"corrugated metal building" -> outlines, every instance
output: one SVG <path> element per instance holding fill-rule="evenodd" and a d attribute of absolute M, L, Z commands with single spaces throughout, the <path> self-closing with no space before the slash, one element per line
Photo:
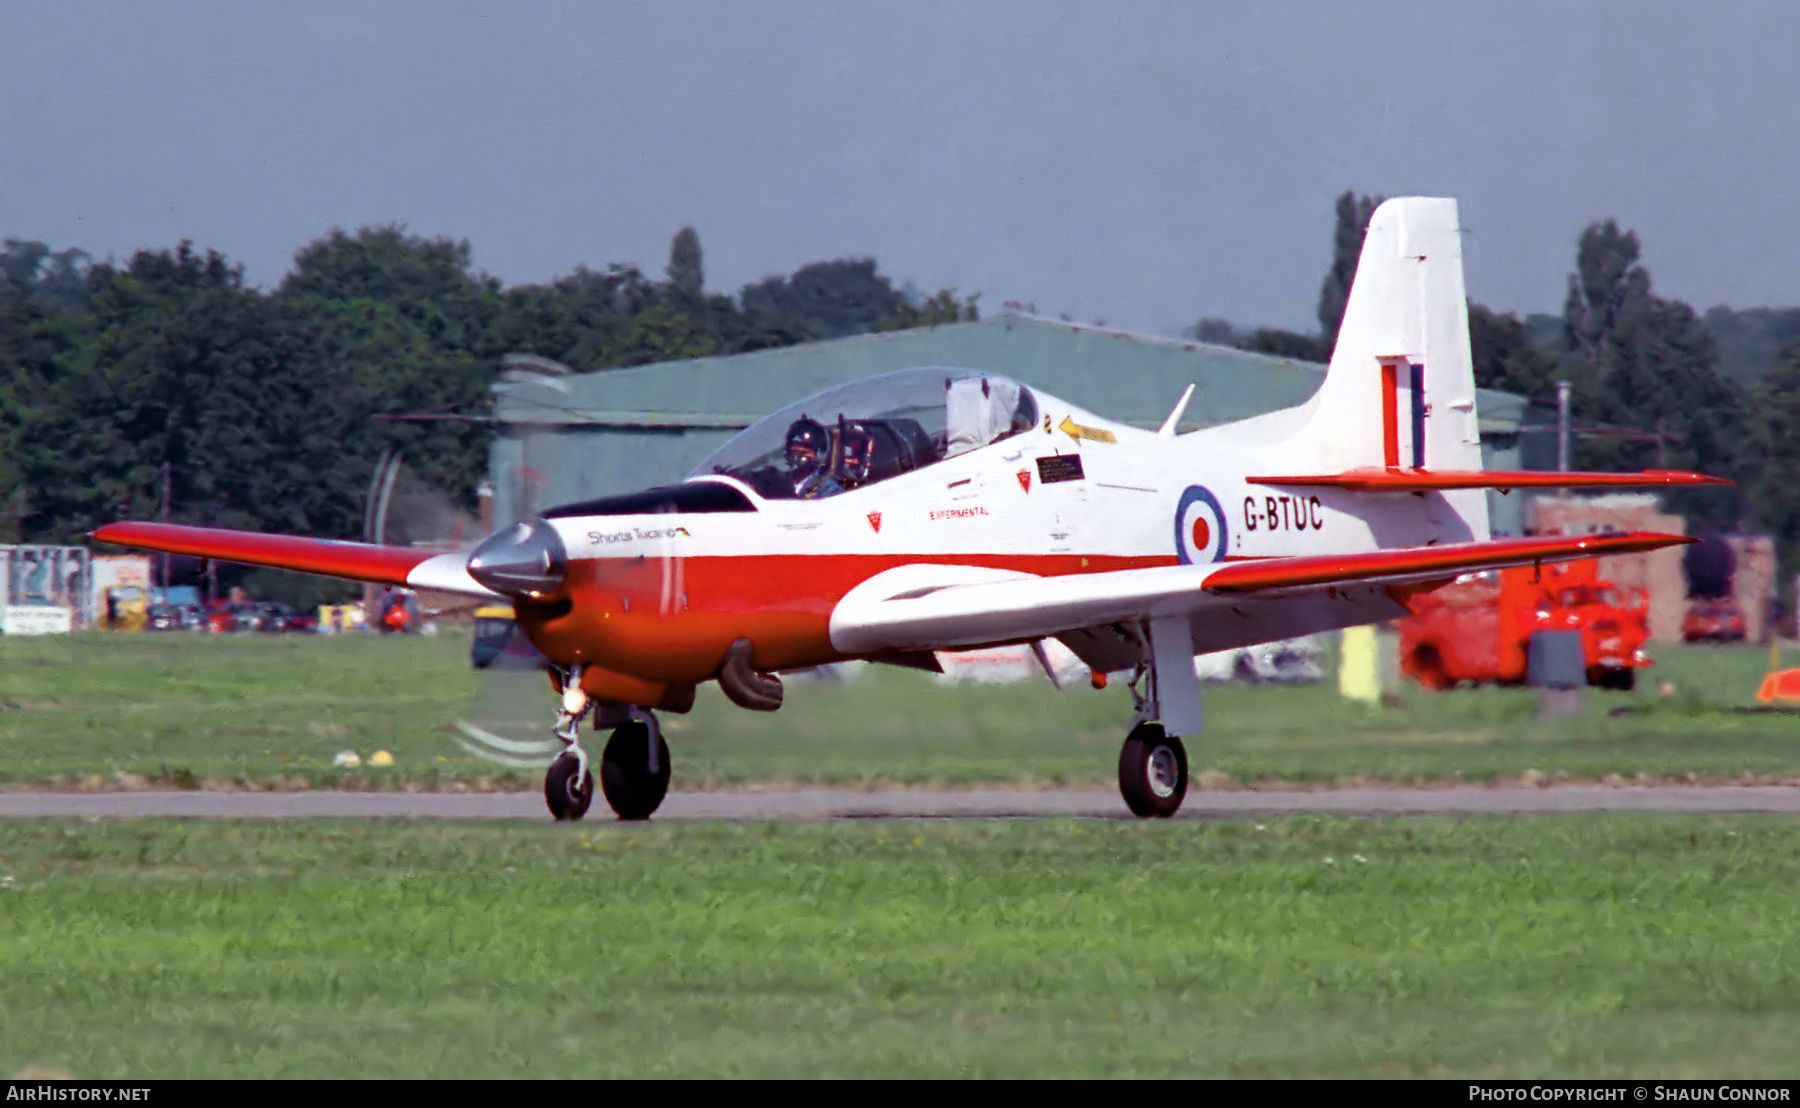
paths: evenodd
<path fill-rule="evenodd" d="M 971 367 L 995 371 L 1124 423 L 1158 427 L 1189 383 L 1197 387 L 1180 429 L 1191 430 L 1301 404 L 1318 389 L 1325 369 L 1319 365 L 1182 340 L 1147 336 L 1025 315 L 1005 314 L 981 321 L 858 336 L 731 356 L 686 360 L 558 377 L 533 370 L 525 358 L 496 384 L 496 414 L 503 428 L 493 450 L 494 522 L 502 525 L 547 506 L 676 482 L 740 429 L 776 408 L 829 386 L 885 371 L 927 365 Z M 1487 466 L 1518 469 L 1526 400 L 1512 394 L 1481 389 L 1477 401 Z M 1519 498 L 1490 496 L 1495 531 L 1519 531 Z"/>

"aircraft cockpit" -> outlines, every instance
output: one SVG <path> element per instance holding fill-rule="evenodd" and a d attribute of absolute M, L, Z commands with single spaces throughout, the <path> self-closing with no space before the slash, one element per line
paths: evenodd
<path fill-rule="evenodd" d="M 820 499 L 869 485 L 968 452 L 1032 428 L 1040 418 L 1037 401 L 1029 389 L 1010 378 L 973 369 L 925 367 L 897 371 L 844 384 L 796 402 L 751 425 L 702 462 L 692 476 L 723 474 L 739 479 L 767 499 Z"/>

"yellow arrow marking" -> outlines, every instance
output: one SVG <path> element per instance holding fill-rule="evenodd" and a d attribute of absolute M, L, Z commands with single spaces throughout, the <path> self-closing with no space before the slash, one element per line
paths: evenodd
<path fill-rule="evenodd" d="M 1116 439 L 1113 433 L 1107 430 L 1078 424 L 1074 422 L 1071 416 L 1066 415 L 1057 428 L 1076 440 L 1087 439 L 1091 441 L 1106 443 L 1116 443 Z"/>

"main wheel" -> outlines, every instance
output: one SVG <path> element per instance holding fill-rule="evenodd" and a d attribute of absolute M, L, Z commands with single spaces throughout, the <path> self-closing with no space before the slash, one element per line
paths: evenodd
<path fill-rule="evenodd" d="M 586 814 L 593 798 L 593 780 L 591 772 L 578 772 L 579 762 L 573 754 L 562 754 L 554 760 L 546 774 L 545 793 L 548 806 L 556 821 L 579 820 Z"/>
<path fill-rule="evenodd" d="M 1188 765 L 1184 747 L 1179 738 L 1167 735 L 1159 723 L 1143 723 L 1134 728 L 1123 744 L 1119 761 L 1119 781 L 1122 796 L 1132 813 L 1141 818 L 1166 818 L 1175 814 L 1184 799 L 1188 781 Z"/>
<path fill-rule="evenodd" d="M 1416 649 L 1412 656 L 1412 668 L 1418 682 L 1424 688 L 1434 691 L 1442 691 L 1450 689 L 1454 683 L 1447 674 L 1441 655 L 1433 646 L 1423 645 Z"/>
<path fill-rule="evenodd" d="M 653 724 L 634 719 L 614 730 L 603 752 L 601 768 L 601 786 L 608 802 L 621 820 L 646 820 L 660 805 L 666 794 L 671 773 L 668 748 L 657 729 L 653 732 Z M 653 742 L 655 749 L 655 770 L 651 768 L 650 751 Z"/>
<path fill-rule="evenodd" d="M 1604 689 L 1632 692 L 1635 687 L 1636 673 L 1634 669 L 1627 667 L 1602 667 L 1599 671 L 1599 680 L 1593 683 Z"/>

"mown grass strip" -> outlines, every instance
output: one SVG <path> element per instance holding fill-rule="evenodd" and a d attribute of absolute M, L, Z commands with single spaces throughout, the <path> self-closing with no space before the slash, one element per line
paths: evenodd
<path fill-rule="evenodd" d="M 416 822 L 0 824 L 0 1069 L 44 1066 L 84 1076 L 478 1076 L 1723 1075 L 1795 1076 L 1800 1017 L 1799 825 L 1778 818 L 1617 816 L 1365 821 L 1320 818 L 1206 823 L 884 821 L 818 824 L 456 826 Z"/>
<path fill-rule="evenodd" d="M 535 790 L 539 775 L 474 759 L 454 741 L 451 722 L 479 711 L 487 684 L 470 671 L 462 637 L 93 635 L 0 639 L 0 787 L 40 784 L 92 788 L 150 784 L 173 788 L 238 783 L 320 788 L 470 787 Z M 1800 780 L 1800 716 L 1744 714 L 1768 655 L 1759 648 L 1665 648 L 1640 695 L 1590 692 L 1584 716 L 1540 723 L 1530 689 L 1481 689 L 1434 695 L 1409 687 L 1399 708 L 1373 711 L 1339 699 L 1332 684 L 1286 687 L 1219 687 L 1206 690 L 1208 733 L 1190 744 L 1190 763 L 1210 788 L 1257 782 L 1508 780 L 1533 771 L 1549 778 Z M 877 668 L 840 682 L 792 681 L 784 710 L 768 715 L 737 710 L 709 687 L 691 715 L 665 718 L 679 790 L 763 783 L 1108 784 L 1130 704 L 1122 689 L 1053 691 L 1041 680 L 1000 687 L 941 685 L 925 674 Z M 530 680 L 522 738 L 546 734 L 550 694 Z M 332 758 L 346 748 L 365 758 L 380 748 L 396 756 L 394 768 L 337 769 Z M 1649 686 L 1672 681 L 1675 695 L 1660 697 Z"/>

